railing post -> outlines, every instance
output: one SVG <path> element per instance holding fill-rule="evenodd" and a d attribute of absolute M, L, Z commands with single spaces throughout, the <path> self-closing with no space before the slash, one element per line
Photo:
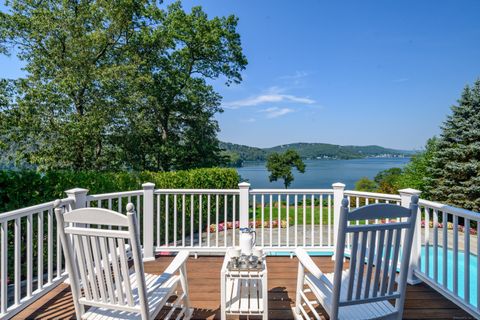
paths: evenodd
<path fill-rule="evenodd" d="M 65 193 L 66 193 L 68 198 L 73 200 L 72 210 L 73 209 L 77 209 L 86 207 L 88 189 L 78 188 L 72 188 L 74 189 L 66 190 Z"/>
<path fill-rule="evenodd" d="M 416 277 L 414 273 L 414 269 L 420 268 L 421 246 L 421 212 L 419 208 L 417 215 L 418 214 L 416 221 L 414 234 L 412 244 L 408 276 L 407 277 L 407 282 L 412 285 L 417 284 L 422 281 Z M 410 208 L 411 201 L 411 197 L 414 195 L 420 196 L 421 191 L 409 188 L 405 189 L 402 189 L 398 191 L 401 197 L 401 205 L 406 208 Z M 403 244 L 403 238 L 402 241 Z"/>
<path fill-rule="evenodd" d="M 87 207 L 87 194 L 89 190 L 88 189 L 80 188 L 74 188 L 72 189 L 66 190 L 65 193 L 67 194 L 67 198 L 72 199 L 73 203 L 71 207 L 72 209 L 73 210 Z M 65 283 L 70 285 L 70 279 L 66 278 L 64 282 Z M 80 227 L 84 227 L 86 225 L 84 224 L 76 224 L 76 226 Z M 61 246 L 60 242 L 56 245 Z"/>
<path fill-rule="evenodd" d="M 250 184 L 246 182 L 241 182 L 238 186 L 240 190 L 239 201 L 239 224 L 240 228 L 244 228 L 249 227 L 249 194 Z"/>
<path fill-rule="evenodd" d="M 155 183 L 142 183 L 143 191 L 143 261 L 150 261 L 155 260 L 154 249 L 154 234 L 154 193 Z"/>
<path fill-rule="evenodd" d="M 333 190 L 334 204 L 333 221 L 334 225 L 333 232 L 334 239 L 333 243 L 333 247 L 336 248 L 337 239 L 338 233 L 339 222 L 341 206 L 342 206 L 342 201 L 344 197 L 345 184 L 337 182 L 337 183 L 332 184 Z M 332 260 L 336 259 L 335 258 L 335 251 L 333 257 L 332 255 Z"/>

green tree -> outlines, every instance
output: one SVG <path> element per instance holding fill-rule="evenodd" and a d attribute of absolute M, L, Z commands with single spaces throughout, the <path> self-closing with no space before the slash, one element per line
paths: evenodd
<path fill-rule="evenodd" d="M 378 187 L 375 181 L 371 180 L 367 177 L 362 177 L 362 178 L 358 180 L 355 184 L 355 190 L 362 191 L 370 192 L 374 192 L 377 191 L 377 187 Z"/>
<path fill-rule="evenodd" d="M 270 182 L 275 181 L 279 179 L 283 179 L 285 188 L 287 188 L 293 182 L 294 178 L 292 172 L 292 168 L 296 168 L 300 173 L 304 173 L 306 167 L 304 163 L 297 152 L 293 150 L 287 150 L 284 154 L 277 153 L 273 153 L 268 156 L 266 165 L 267 169 L 270 173 L 269 178 Z"/>
<path fill-rule="evenodd" d="M 404 167 L 400 176 L 398 180 L 398 188 L 411 188 L 421 190 L 423 198 L 429 198 L 429 194 L 426 188 L 426 184 L 429 178 L 431 178 L 431 173 L 429 169 L 432 165 L 433 160 L 437 146 L 438 139 L 435 136 L 427 141 L 425 148 L 422 152 L 413 156 L 408 164 Z"/>
<path fill-rule="evenodd" d="M 215 113 L 221 112 L 220 97 L 205 80 L 224 77 L 228 84 L 241 82 L 240 73 L 247 63 L 241 49 L 240 37 L 236 31 L 237 19 L 233 16 L 209 19 L 200 7 L 193 8 L 191 13 L 185 13 L 178 1 L 164 9 L 151 0 L 135 1 L 83 1 L 79 2 L 22 0 L 7 3 L 8 12 L 0 12 L 0 53 L 12 53 L 12 48 L 25 63 L 26 76 L 16 82 L 14 93 L 7 108 L 2 111 L 2 137 L 9 146 L 14 146 L 19 157 L 44 169 L 57 168 L 106 170 L 128 168 L 136 169 L 165 170 L 217 165 L 220 160 L 217 136 L 218 125 L 214 118 Z"/>
<path fill-rule="evenodd" d="M 148 1 L 136 2 L 122 1 L 118 3 L 90 1 L 77 2 L 24 0 L 7 2 L 9 11 L 0 13 L 0 40 L 5 48 L 15 48 L 18 57 L 25 62 L 26 77 L 17 82 L 15 96 L 7 113 L 8 128 L 17 128 L 7 133 L 8 142 L 18 145 L 17 151 L 20 156 L 44 168 L 54 167 L 79 169 L 84 168 L 104 169 L 111 157 L 109 135 L 115 128 L 121 114 L 120 103 L 127 98 L 124 91 L 125 79 L 130 78 L 135 71 L 135 59 L 126 59 L 125 54 L 129 39 L 135 31 L 135 27 L 141 24 L 149 5 Z"/>
<path fill-rule="evenodd" d="M 402 173 L 402 168 L 391 168 L 379 172 L 375 177 L 374 180 L 378 186 L 377 191 L 383 193 L 396 194 L 399 188 L 399 180 Z"/>
<path fill-rule="evenodd" d="M 139 100 L 137 112 L 131 115 L 128 120 L 130 125 L 126 127 L 126 136 L 136 136 L 145 141 L 145 145 L 139 145 L 135 139 L 120 137 L 120 141 L 128 143 L 126 156 L 132 159 L 144 153 L 137 165 L 142 168 L 167 171 L 171 169 L 182 169 L 196 167 L 206 167 L 219 164 L 221 157 L 216 134 L 219 130 L 217 122 L 213 118 L 216 113 L 224 111 L 220 108 L 221 97 L 205 79 L 216 79 L 222 76 L 228 85 L 242 81 L 240 72 L 245 68 L 247 61 L 242 52 L 240 37 L 236 30 L 237 18 L 233 16 L 209 19 L 200 7 L 193 7 L 191 13 L 185 13 L 178 1 L 168 7 L 161 27 L 150 31 L 147 40 L 140 38 L 138 47 L 141 48 L 142 64 L 140 70 L 142 80 L 138 83 L 139 91 L 145 92 L 147 98 Z M 142 149 L 147 145 L 146 152 Z"/>
<path fill-rule="evenodd" d="M 427 178 L 426 188 L 433 200 L 440 201 L 474 211 L 480 211 L 480 78 L 472 87 L 466 86 L 457 105 L 452 106 L 451 113 L 443 124 L 442 129 L 434 155 L 430 171 L 431 177 Z"/>

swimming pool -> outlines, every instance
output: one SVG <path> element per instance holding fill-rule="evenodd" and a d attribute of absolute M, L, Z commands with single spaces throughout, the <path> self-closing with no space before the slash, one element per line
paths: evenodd
<path fill-rule="evenodd" d="M 470 266 L 469 270 L 470 280 L 470 294 L 469 303 L 474 306 L 477 307 L 477 289 L 478 285 L 477 272 L 478 265 L 477 264 L 477 256 L 470 253 Z M 465 256 L 464 252 L 459 250 L 458 255 L 458 296 L 464 299 L 465 295 L 464 288 L 464 263 Z M 431 278 L 433 279 L 434 275 L 434 268 L 433 264 L 434 258 L 434 251 L 432 247 L 429 248 L 429 266 L 428 275 L 426 272 L 426 258 L 425 260 L 426 252 L 424 245 L 421 252 L 421 263 L 420 270 Z M 447 289 L 453 292 L 453 263 L 454 259 L 452 250 L 448 248 L 447 257 Z M 443 286 L 443 248 L 439 246 L 438 249 L 438 283 Z M 332 256 L 334 252 L 317 251 L 308 251 L 309 255 L 314 256 Z M 270 252 L 269 255 L 276 256 L 290 256 L 291 252 Z"/>
<path fill-rule="evenodd" d="M 470 253 L 470 269 L 469 267 L 470 285 L 469 291 L 470 296 L 469 303 L 477 307 L 477 289 L 478 285 L 477 272 L 478 265 L 477 264 L 477 256 Z M 465 253 L 462 251 L 458 251 L 458 294 L 462 299 L 465 297 L 464 280 L 464 271 Z M 434 255 L 433 248 L 429 248 L 429 269 L 427 274 L 426 270 L 425 247 L 422 247 L 421 271 L 433 279 L 434 275 L 434 268 L 433 263 Z M 453 292 L 453 267 L 454 257 L 452 249 L 448 249 L 447 254 L 447 288 Z M 443 273 L 443 248 L 438 246 L 438 283 L 442 285 L 444 284 Z"/>

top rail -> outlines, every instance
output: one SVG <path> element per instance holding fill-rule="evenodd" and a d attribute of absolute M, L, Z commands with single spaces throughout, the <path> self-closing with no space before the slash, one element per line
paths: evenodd
<path fill-rule="evenodd" d="M 153 192 L 156 194 L 223 194 L 233 194 L 237 195 L 241 192 L 237 189 L 157 189 Z"/>
<path fill-rule="evenodd" d="M 249 193 L 252 194 L 333 194 L 333 189 L 251 189 Z"/>
<path fill-rule="evenodd" d="M 3 213 L 0 213 L 0 223 L 27 216 L 31 214 L 47 210 L 53 208 L 54 201 L 48 202 L 32 206 L 14 210 Z M 61 199 L 62 204 L 73 204 L 73 199 L 69 198 Z"/>
<path fill-rule="evenodd" d="M 480 221 L 480 213 L 460 208 L 447 205 L 427 200 L 420 199 L 419 201 L 419 205 L 444 212 L 461 217 L 466 218 L 477 221 Z"/>
<path fill-rule="evenodd" d="M 356 196 L 370 198 L 380 199 L 385 200 L 389 200 L 400 201 L 401 199 L 400 195 L 385 194 L 381 193 L 368 192 L 349 190 L 347 190 L 343 193 L 347 196 Z"/>
<path fill-rule="evenodd" d="M 92 195 L 88 195 L 86 199 L 88 201 L 98 200 L 102 200 L 115 197 L 121 197 L 142 195 L 144 190 L 134 190 L 132 191 L 116 192 Z"/>

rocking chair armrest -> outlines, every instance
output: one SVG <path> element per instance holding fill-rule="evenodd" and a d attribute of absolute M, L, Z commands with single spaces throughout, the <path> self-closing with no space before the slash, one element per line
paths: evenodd
<path fill-rule="evenodd" d="M 319 279 L 325 276 L 322 272 L 316 265 L 312 259 L 308 254 L 303 248 L 298 248 L 294 251 L 299 261 L 303 266 L 306 269 L 315 277 Z"/>
<path fill-rule="evenodd" d="M 177 272 L 185 263 L 189 256 L 189 252 L 187 251 L 180 251 L 175 257 L 165 270 L 164 273 L 169 274 L 173 274 Z"/>

